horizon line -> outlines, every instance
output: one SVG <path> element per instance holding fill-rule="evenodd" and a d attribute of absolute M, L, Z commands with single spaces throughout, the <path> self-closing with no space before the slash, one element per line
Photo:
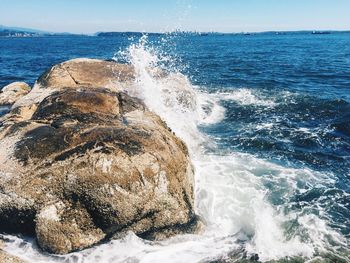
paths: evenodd
<path fill-rule="evenodd" d="M 20 26 L 9 26 L 0 24 L 0 28 L 4 27 L 8 29 L 21 30 L 25 31 L 26 30 L 30 30 L 39 31 L 42 33 L 60 34 L 83 35 L 95 35 L 101 33 L 132 33 L 155 34 L 164 34 L 180 32 L 183 33 L 208 33 L 227 34 L 256 33 L 282 32 L 349 32 L 350 28 L 348 29 L 298 29 L 278 30 L 274 30 L 242 31 L 230 31 L 232 32 L 224 31 L 213 31 L 215 30 L 208 31 L 186 30 L 182 29 L 178 29 L 166 31 L 147 31 L 139 30 L 141 31 L 127 30 L 123 31 L 117 30 L 113 31 L 115 30 L 98 31 L 90 33 L 85 33 L 81 32 L 79 33 L 75 33 L 67 31 L 50 31 L 45 29 L 28 27 L 28 28 Z"/>

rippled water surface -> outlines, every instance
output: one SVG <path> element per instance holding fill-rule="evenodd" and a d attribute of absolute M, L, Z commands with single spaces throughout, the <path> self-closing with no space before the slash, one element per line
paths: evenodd
<path fill-rule="evenodd" d="M 111 242 L 98 247 L 64 257 L 43 256 L 31 240 L 8 236 L 8 249 L 34 262 L 53 260 L 72 262 L 156 262 L 194 262 L 215 260 L 223 257 L 229 253 L 237 258 L 249 258 L 256 253 L 261 261 L 300 257 L 310 259 L 314 257 L 331 258 L 331 262 L 350 262 L 350 41 L 350 34 L 338 33 L 327 35 L 313 35 L 306 33 L 280 35 L 270 34 L 242 35 L 205 35 L 149 36 L 146 43 L 139 43 L 139 36 L 93 37 L 0 38 L 0 87 L 15 81 L 26 81 L 32 85 L 37 77 L 46 69 L 56 63 L 78 57 L 112 59 L 132 63 L 135 67 L 160 66 L 172 72 L 182 72 L 173 75 L 166 83 L 155 80 L 145 82 L 145 75 L 139 74 L 139 86 L 163 100 L 167 89 L 177 93 L 177 84 L 194 90 L 198 109 L 190 113 L 175 103 L 172 108 L 165 108 L 161 101 L 155 101 L 139 94 L 150 108 L 159 114 L 177 134 L 190 146 L 191 156 L 196 169 L 196 200 L 197 212 L 205 219 L 207 227 L 204 234 L 178 237 L 161 243 L 146 242 L 131 234 L 121 240 Z M 0 108 L 0 115 L 7 111 Z"/>

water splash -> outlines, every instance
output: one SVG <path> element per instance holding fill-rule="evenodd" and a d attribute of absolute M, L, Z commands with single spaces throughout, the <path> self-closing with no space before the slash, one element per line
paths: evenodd
<path fill-rule="evenodd" d="M 136 77 L 134 85 L 126 90 L 130 95 L 135 96 L 142 99 L 151 111 L 159 115 L 178 136 L 188 143 L 190 150 L 197 151 L 196 147 L 208 139 L 198 129 L 198 125 L 216 123 L 224 118 L 224 108 L 218 104 L 218 98 L 208 96 L 198 91 L 191 84 L 188 78 L 184 75 L 178 72 L 177 68 L 171 67 L 164 68 L 164 64 L 172 65 L 170 57 L 160 52 L 151 45 L 149 47 L 147 35 L 141 38 L 139 42 L 131 45 L 126 51 L 120 52 L 116 58 L 121 57 L 125 59 L 134 66 Z"/>
<path fill-rule="evenodd" d="M 189 145 L 191 156 L 196 168 L 196 200 L 198 212 L 207 222 L 206 233 L 202 236 L 229 237 L 236 241 L 244 236 L 244 249 L 251 254 L 258 253 L 261 260 L 268 260 L 291 256 L 298 256 L 311 257 L 316 250 L 325 250 L 325 240 L 321 232 L 316 235 L 313 231 L 314 227 L 304 224 L 308 216 L 287 214 L 270 203 L 268 199 L 270 189 L 265 186 L 267 182 L 282 186 L 286 185 L 282 192 L 284 196 L 293 194 L 299 187 L 298 180 L 302 178 L 303 183 L 326 182 L 334 183 L 330 176 L 303 169 L 289 169 L 264 162 L 249 155 L 223 155 L 215 152 L 210 155 L 204 153 L 203 149 L 205 144 L 211 144 L 210 139 L 198 130 L 198 125 L 218 123 L 223 119 L 225 110 L 219 103 L 223 100 L 233 100 L 243 105 L 251 105 L 273 107 L 277 104 L 273 100 L 260 98 L 249 89 L 239 89 L 230 93 L 217 93 L 211 94 L 200 91 L 199 87 L 193 86 L 185 76 L 173 69 L 161 77 L 154 75 L 154 69 L 159 70 L 159 62 L 170 59 L 163 54 L 160 58 L 153 46 L 149 47 L 145 36 L 138 44 L 130 46 L 128 51 L 130 63 L 135 67 L 137 76 L 135 90 L 135 95 L 143 99 L 147 106 L 164 119 L 171 129 Z M 299 224 L 304 227 L 308 237 L 302 241 L 302 237 L 291 233 L 287 236 L 283 227 L 284 223 L 300 219 Z M 340 235 L 326 227 L 326 231 L 341 243 L 343 241 Z M 273 177 L 267 176 L 273 173 Z"/>

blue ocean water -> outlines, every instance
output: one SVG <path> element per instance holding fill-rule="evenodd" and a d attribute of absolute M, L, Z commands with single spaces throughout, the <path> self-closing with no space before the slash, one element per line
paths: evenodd
<path fill-rule="evenodd" d="M 286 168 L 313 171 L 318 175 L 325 175 L 333 180 L 316 180 L 314 184 L 303 182 L 302 177 L 295 181 L 296 187 L 292 194 L 285 194 L 287 190 L 272 180 L 265 180 L 266 198 L 274 207 L 282 206 L 285 214 L 295 211 L 312 214 L 325 221 L 328 227 L 343 236 L 345 241 L 340 248 L 349 254 L 350 230 L 350 33 L 335 33 L 324 35 L 314 35 L 306 33 L 278 34 L 270 33 L 246 35 L 225 34 L 193 35 L 181 34 L 169 37 L 164 41 L 164 35 L 150 35 L 149 41 L 165 53 L 174 58 L 171 62 L 190 79 L 191 83 L 201 90 L 219 97 L 220 103 L 225 109 L 225 116 L 222 121 L 211 125 L 204 125 L 199 128 L 214 141 L 222 154 L 233 152 L 250 154 L 258 158 Z M 27 38 L 0 38 L 0 87 L 15 81 L 25 81 L 32 85 L 41 73 L 54 64 L 73 58 L 84 57 L 110 59 L 119 51 L 127 49 L 131 43 L 138 41 L 138 36 L 133 37 L 121 35 L 112 37 L 82 36 L 70 36 Z M 273 171 L 257 171 L 255 175 L 274 176 Z M 292 233 L 297 226 L 290 221 L 286 229 Z"/>

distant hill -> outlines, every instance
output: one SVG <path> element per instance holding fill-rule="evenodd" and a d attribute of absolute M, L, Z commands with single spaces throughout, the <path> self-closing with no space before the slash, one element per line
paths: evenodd
<path fill-rule="evenodd" d="M 1 25 L 0 26 L 0 30 L 5 30 L 16 31 L 32 33 L 42 34 L 46 34 L 53 33 L 51 32 L 40 30 L 30 28 L 16 27 L 12 27 Z"/>
<path fill-rule="evenodd" d="M 66 33 L 59 33 L 51 32 L 40 30 L 28 28 L 16 27 L 12 27 L 1 25 L 0 26 L 0 37 L 27 37 L 46 36 L 66 35 L 72 35 L 74 34 Z"/>

